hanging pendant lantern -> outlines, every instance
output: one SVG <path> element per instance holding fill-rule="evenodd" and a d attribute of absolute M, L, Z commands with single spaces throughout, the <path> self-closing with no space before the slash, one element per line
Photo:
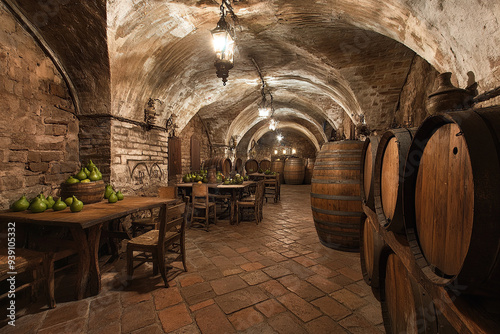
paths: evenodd
<path fill-rule="evenodd" d="M 222 79 L 224 87 L 226 84 L 229 71 L 234 65 L 234 41 L 230 26 L 225 19 L 226 14 L 223 5 L 220 6 L 221 12 L 221 16 L 216 27 L 211 31 L 215 53 L 215 64 L 217 77 Z"/>

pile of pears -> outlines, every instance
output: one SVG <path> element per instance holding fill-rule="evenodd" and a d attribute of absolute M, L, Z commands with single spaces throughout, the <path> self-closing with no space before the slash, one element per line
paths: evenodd
<path fill-rule="evenodd" d="M 80 212 L 83 208 L 83 202 L 77 199 L 75 196 L 69 197 L 64 201 L 60 197 L 57 201 L 51 196 L 45 197 L 43 193 L 41 193 L 30 201 L 29 202 L 24 194 L 19 200 L 18 200 L 11 204 L 11 210 L 17 212 L 28 210 L 34 213 L 39 213 L 44 212 L 49 209 L 51 209 L 54 211 L 60 211 L 65 210 L 69 205 L 71 212 Z"/>
<path fill-rule="evenodd" d="M 120 190 L 116 192 L 111 184 L 109 184 L 105 186 L 104 198 L 107 199 L 109 203 L 115 203 L 120 200 L 124 200 L 124 196 Z"/>
<path fill-rule="evenodd" d="M 69 184 L 81 183 L 85 183 L 97 181 L 102 180 L 102 174 L 97 167 L 92 161 L 93 160 L 89 160 L 89 162 L 84 167 L 82 166 L 81 170 L 76 174 L 74 176 L 70 176 L 65 182 Z"/>
<path fill-rule="evenodd" d="M 187 183 L 194 182 L 199 182 L 208 183 L 208 177 L 207 179 L 208 171 L 209 170 L 203 170 L 203 169 L 198 172 L 191 172 L 186 174 L 183 178 L 183 182 Z"/>

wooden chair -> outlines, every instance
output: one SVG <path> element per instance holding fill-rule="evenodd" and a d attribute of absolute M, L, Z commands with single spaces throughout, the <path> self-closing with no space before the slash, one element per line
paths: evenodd
<path fill-rule="evenodd" d="M 217 222 L 217 214 L 216 203 L 210 201 L 210 197 L 208 189 L 208 185 L 203 183 L 194 183 L 192 186 L 192 194 L 191 192 L 192 199 L 191 206 L 192 204 L 191 222 L 190 226 L 200 225 L 204 226 L 207 232 L 209 231 L 209 224 L 210 212 L 213 207 L 213 212 L 214 224 L 218 223 Z M 204 212 L 204 216 L 195 216 L 196 210 Z"/>
<path fill-rule="evenodd" d="M 16 272 L 16 284 L 15 292 L 23 290 L 27 288 L 31 288 L 31 295 L 34 300 L 37 297 L 38 291 L 42 285 L 45 287 L 45 292 L 47 296 L 47 300 L 49 308 L 55 308 L 56 304 L 54 294 L 54 264 L 53 253 L 35 251 L 22 248 L 15 248 L 15 267 L 12 268 L 9 266 L 8 249 L 2 247 L 0 250 L 0 281 L 4 281 L 12 276 L 9 272 Z M 32 280 L 25 284 L 19 286 L 17 275 L 30 272 Z M 0 296 L 0 300 L 9 296 L 10 290 Z"/>
<path fill-rule="evenodd" d="M 146 262 L 153 262 L 153 274 L 157 275 L 159 270 L 164 281 L 166 287 L 169 287 L 167 277 L 167 267 L 165 264 L 165 255 L 168 250 L 174 251 L 179 255 L 175 260 L 181 259 L 183 265 L 184 271 L 187 271 L 185 245 L 185 228 L 187 220 L 186 211 L 186 203 L 169 204 L 165 212 L 165 209 L 160 210 L 160 222 L 158 230 L 152 230 L 130 240 L 127 244 L 127 272 L 129 279 L 131 279 L 135 268 Z M 134 261 L 141 262 L 134 268 Z M 135 255 L 134 252 L 140 252 Z"/>
<path fill-rule="evenodd" d="M 271 178 L 267 178 L 264 180 L 265 188 L 265 195 L 266 204 L 268 199 L 269 198 L 273 198 L 274 203 L 277 203 L 279 199 L 279 186 L 280 188 L 279 181 L 279 176 L 277 177 Z"/>
<path fill-rule="evenodd" d="M 262 218 L 262 210 L 264 194 L 264 181 L 258 181 L 257 183 L 255 195 L 243 199 L 236 202 L 237 218 L 237 225 L 240 221 L 240 216 L 243 210 L 247 208 L 254 210 L 255 221 L 258 226 Z"/>
<path fill-rule="evenodd" d="M 149 216 L 145 217 L 139 217 L 133 218 L 131 223 L 132 229 L 132 235 L 133 237 L 137 236 L 137 232 L 148 232 L 146 231 L 157 229 L 158 223 L 158 216 L 154 214 L 153 209 L 149 210 Z M 166 186 L 164 187 L 159 187 L 158 192 L 158 197 L 162 198 L 175 199 L 177 198 L 177 187 L 173 186 Z"/>

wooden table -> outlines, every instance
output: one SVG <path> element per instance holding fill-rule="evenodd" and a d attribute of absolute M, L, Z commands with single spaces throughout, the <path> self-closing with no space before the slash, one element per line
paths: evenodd
<path fill-rule="evenodd" d="M 253 181 L 244 181 L 243 184 L 232 184 L 228 185 L 220 184 L 208 184 L 209 189 L 216 189 L 222 192 L 229 193 L 231 194 L 230 203 L 231 208 L 230 213 L 230 223 L 234 225 L 235 219 L 235 212 L 236 202 L 239 198 L 243 190 L 256 183 Z M 179 183 L 175 185 L 180 189 L 186 189 L 191 188 L 193 183 Z"/>
<path fill-rule="evenodd" d="M 78 269 L 76 287 L 76 298 L 81 299 L 85 297 L 88 289 L 91 296 L 99 293 L 101 289 L 101 278 L 98 260 L 98 252 L 101 228 L 104 223 L 116 219 L 121 218 L 133 213 L 158 207 L 165 211 L 167 204 L 176 200 L 153 197 L 134 197 L 130 196 L 121 201 L 112 204 L 104 201 L 98 203 L 85 205 L 82 211 L 74 213 L 68 208 L 63 211 L 56 212 L 50 209 L 42 213 L 32 213 L 28 211 L 19 212 L 5 211 L 0 211 L 0 224 L 6 224 L 10 222 L 29 225 L 31 224 L 66 227 L 70 229 L 78 251 Z"/>
<path fill-rule="evenodd" d="M 248 177 L 253 180 L 269 179 L 276 178 L 277 176 L 277 174 L 273 175 L 272 174 L 258 173 L 250 173 L 252 174 L 248 174 Z"/>

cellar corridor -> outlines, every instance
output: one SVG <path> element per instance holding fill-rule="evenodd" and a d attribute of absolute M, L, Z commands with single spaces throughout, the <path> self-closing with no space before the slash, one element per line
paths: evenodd
<path fill-rule="evenodd" d="M 149 333 L 202 333 L 206 334 L 235 333 L 384 333 L 380 306 L 362 277 L 358 253 L 341 252 L 321 245 L 315 230 L 309 203 L 310 185 L 282 185 L 281 203 L 264 205 L 264 220 L 258 225 L 251 221 L 242 221 L 239 226 L 231 225 L 225 219 L 210 228 L 210 233 L 197 229 L 187 229 L 188 272 L 184 273 L 174 265 L 169 274 L 170 288 L 164 288 L 161 276 L 151 276 L 151 266 L 135 271 L 133 280 L 126 282 L 125 261 L 122 257 L 103 273 L 103 291 L 98 296 L 77 301 L 59 302 L 55 309 L 44 311 L 46 305 L 37 313 L 21 316 L 14 327 L 3 328 L 2 333 Z M 73 289 L 70 277 L 65 276 L 63 280 L 56 276 L 56 291 L 65 290 L 71 296 Z M 57 300 L 65 299 L 56 295 Z"/>

